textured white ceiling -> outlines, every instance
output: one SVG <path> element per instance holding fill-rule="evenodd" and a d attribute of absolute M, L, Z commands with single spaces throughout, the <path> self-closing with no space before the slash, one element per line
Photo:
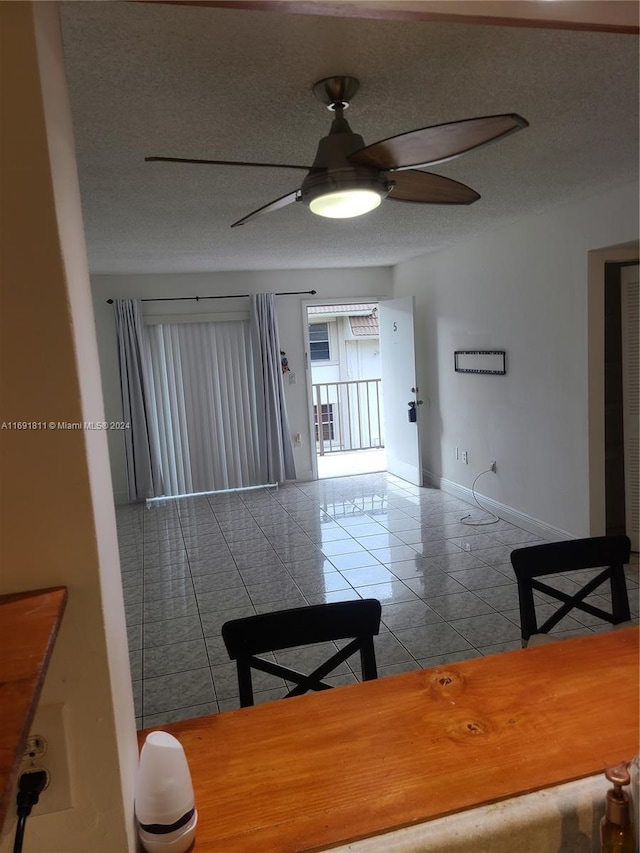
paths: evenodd
<path fill-rule="evenodd" d="M 638 37 L 629 35 L 407 21 L 354 19 L 139 3 L 75 2 L 62 4 L 63 34 L 91 271 L 95 273 L 139 273 L 392 265 L 533 212 L 633 179 L 638 174 Z M 347 221 L 323 220 L 298 203 L 231 230 L 231 222 L 297 187 L 305 174 L 294 171 L 143 162 L 146 155 L 310 164 L 319 138 L 329 132 L 330 114 L 311 94 L 313 82 L 339 73 L 358 77 L 362 85 L 347 114 L 353 130 L 369 142 L 428 125 L 494 113 L 519 112 L 531 126 L 508 138 L 432 169 L 473 187 L 483 198 L 469 207 L 443 207 L 386 201 L 370 215 Z"/>

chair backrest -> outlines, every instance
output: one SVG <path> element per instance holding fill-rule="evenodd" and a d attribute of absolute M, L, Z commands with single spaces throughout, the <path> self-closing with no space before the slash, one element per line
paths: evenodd
<path fill-rule="evenodd" d="M 566 615 L 573 609 L 582 611 L 610 623 L 617 624 L 631 619 L 623 565 L 630 561 L 630 539 L 625 536 L 604 536 L 557 542 L 513 550 L 511 554 L 511 561 L 517 578 L 523 646 L 532 634 L 547 634 Z M 536 579 L 545 576 L 601 567 L 600 572 L 571 595 Z M 563 603 L 540 627 L 537 622 L 534 591 L 541 592 Z M 584 601 L 588 596 L 608 580 L 610 589 L 611 613 Z"/>
<path fill-rule="evenodd" d="M 302 607 L 257 615 L 229 621 L 222 626 L 222 636 L 231 660 L 236 659 L 241 707 L 253 705 L 252 667 L 295 683 L 285 698 L 302 694 L 308 691 L 328 689 L 332 686 L 322 680 L 341 663 L 356 652 L 360 652 L 363 680 L 377 679 L 377 672 L 373 636 L 379 633 L 382 605 L 375 598 Z M 266 653 L 300 646 L 351 638 L 349 642 L 308 675 L 257 656 Z"/>

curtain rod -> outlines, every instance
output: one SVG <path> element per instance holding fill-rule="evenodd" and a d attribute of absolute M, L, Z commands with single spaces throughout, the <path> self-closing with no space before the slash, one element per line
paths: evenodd
<path fill-rule="evenodd" d="M 240 294 L 236 295 L 226 295 L 183 297 L 146 298 L 141 299 L 140 302 L 161 301 L 187 301 L 192 300 L 196 301 L 212 299 L 241 298 L 249 298 L 250 294 Z M 282 292 L 275 293 L 274 296 L 291 295 L 316 295 L 316 290 L 308 291 Z M 106 300 L 108 304 L 113 304 L 113 299 Z"/>

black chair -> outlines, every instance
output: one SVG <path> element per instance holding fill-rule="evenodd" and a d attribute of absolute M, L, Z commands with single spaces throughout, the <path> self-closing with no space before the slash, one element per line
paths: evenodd
<path fill-rule="evenodd" d="M 603 536 L 551 543 L 513 550 L 511 554 L 511 560 L 517 580 L 523 646 L 535 645 L 554 640 L 547 634 L 572 610 L 579 610 L 615 625 L 630 622 L 629 604 L 623 565 L 630 561 L 630 540 L 625 536 Z M 597 568 L 603 569 L 571 595 L 539 580 L 539 577 L 568 573 Z M 534 591 L 543 593 L 563 603 L 542 625 L 538 626 Z M 608 580 L 610 589 L 611 613 L 584 601 L 588 596 Z"/>
<path fill-rule="evenodd" d="M 281 677 L 296 684 L 284 698 L 300 695 L 311 690 L 317 691 L 332 688 L 323 679 L 342 662 L 359 651 L 361 660 L 363 680 L 377 679 L 377 672 L 373 636 L 379 633 L 382 606 L 375 598 L 302 607 L 257 615 L 229 621 L 222 626 L 222 636 L 231 660 L 236 659 L 241 708 L 253 705 L 252 668 Z M 347 638 L 352 640 L 308 675 L 257 656 L 268 652 Z"/>

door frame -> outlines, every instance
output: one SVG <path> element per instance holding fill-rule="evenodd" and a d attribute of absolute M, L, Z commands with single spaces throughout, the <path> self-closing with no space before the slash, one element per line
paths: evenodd
<path fill-rule="evenodd" d="M 311 374 L 310 344 L 308 326 L 308 307 L 332 305 L 347 305 L 363 303 L 374 303 L 378 304 L 386 299 L 390 299 L 390 296 L 364 296 L 340 297 L 325 296 L 321 298 L 301 299 L 304 356 L 305 366 L 305 379 L 308 408 L 308 430 L 312 477 L 314 481 L 318 480 L 318 472 L 317 453 L 315 445 L 314 419 L 313 408 L 314 404 L 312 387 Z"/>
<path fill-rule="evenodd" d="M 588 309 L 587 332 L 588 364 L 588 454 L 589 476 L 589 527 L 591 536 L 606 535 L 605 447 L 605 356 L 604 337 L 605 333 L 604 310 L 605 286 L 605 263 L 613 262 L 637 261 L 640 254 L 640 243 L 606 247 L 588 252 Z"/>

